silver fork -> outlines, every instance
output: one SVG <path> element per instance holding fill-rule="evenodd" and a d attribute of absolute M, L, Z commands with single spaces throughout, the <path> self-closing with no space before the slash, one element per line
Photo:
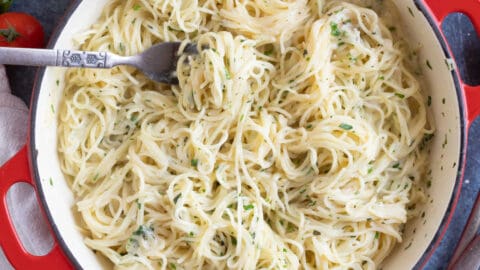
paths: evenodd
<path fill-rule="evenodd" d="M 179 56 L 178 52 L 181 44 L 180 42 L 167 42 L 157 44 L 139 54 L 132 56 L 122 56 L 108 52 L 79 51 L 69 50 L 33 49 L 0 47 L 0 64 L 15 65 L 38 66 L 55 66 L 66 67 L 89 68 L 110 68 L 120 65 L 127 65 L 136 67 L 151 79 L 155 81 L 170 84 L 178 84 L 178 79 L 176 73 L 176 67 Z M 182 53 L 183 54 L 197 54 L 198 52 L 195 44 L 187 44 Z"/>

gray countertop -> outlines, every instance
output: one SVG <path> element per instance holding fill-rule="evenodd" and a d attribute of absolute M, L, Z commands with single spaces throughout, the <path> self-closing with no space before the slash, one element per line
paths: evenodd
<path fill-rule="evenodd" d="M 478 119 L 471 125 L 464 182 L 459 203 L 452 221 L 440 246 L 427 264 L 426 269 L 445 269 L 463 229 L 476 196 L 480 189 L 480 148 L 480 120 Z M 465 82 L 474 85 L 480 84 L 480 41 L 468 19 L 464 16 L 459 14 L 452 14 L 444 22 L 443 29 L 456 58 L 459 69 Z M 27 12 L 38 18 L 44 26 L 48 39 L 72 1 L 68 0 L 45 0 L 41 1 L 29 0 L 17 0 L 12 7 L 13 11 Z M 8 67 L 7 71 L 13 92 L 29 104 L 36 69 L 25 67 Z"/>

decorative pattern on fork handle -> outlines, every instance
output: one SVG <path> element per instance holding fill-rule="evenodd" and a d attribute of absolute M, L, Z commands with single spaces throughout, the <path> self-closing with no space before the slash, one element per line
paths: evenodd
<path fill-rule="evenodd" d="M 101 68 L 105 68 L 107 63 L 107 56 L 106 52 L 90 52 L 78 51 L 64 50 L 59 52 L 57 56 L 57 61 L 61 62 L 61 66 L 72 67 L 80 67 Z"/>

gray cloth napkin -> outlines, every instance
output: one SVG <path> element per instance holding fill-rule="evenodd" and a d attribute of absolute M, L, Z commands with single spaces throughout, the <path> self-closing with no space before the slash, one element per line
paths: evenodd
<path fill-rule="evenodd" d="M 47 253 L 53 245 L 53 239 L 39 209 L 39 204 L 32 187 L 26 184 L 15 184 L 9 191 L 7 197 L 7 203 L 10 214 L 18 234 L 25 249 L 30 253 L 36 255 L 43 255 Z M 0 64 L 0 167 L 18 152 L 25 143 L 28 129 L 28 109 L 22 100 L 11 94 L 9 83 L 6 75 L 4 66 Z M 9 270 L 13 268 L 4 255 L 2 251 L 5 247 L 1 247 L 0 252 L 0 270 Z"/>

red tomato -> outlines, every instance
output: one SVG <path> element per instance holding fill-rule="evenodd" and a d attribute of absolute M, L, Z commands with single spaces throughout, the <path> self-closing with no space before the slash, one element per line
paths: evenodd
<path fill-rule="evenodd" d="M 44 32 L 40 23 L 32 16 L 26 13 L 8 12 L 0 15 L 0 46 L 7 47 L 41 48 L 44 44 Z"/>

